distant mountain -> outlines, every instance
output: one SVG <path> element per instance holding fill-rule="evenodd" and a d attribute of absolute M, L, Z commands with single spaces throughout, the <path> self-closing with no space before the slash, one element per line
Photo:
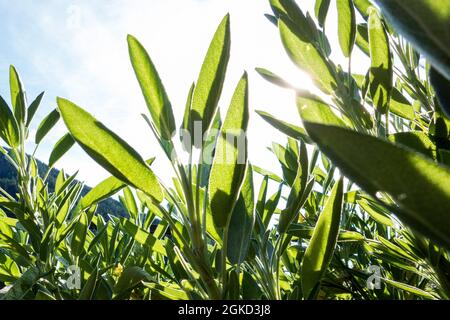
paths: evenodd
<path fill-rule="evenodd" d="M 14 168 L 7 160 L 3 154 L 0 154 L 0 187 L 7 191 L 10 195 L 14 196 L 18 193 L 17 180 L 17 174 Z M 106 218 L 107 214 L 124 217 L 128 215 L 124 206 L 120 202 L 113 199 L 108 199 L 103 201 L 99 204 L 97 212 Z M 52 169 L 48 177 L 49 191 L 54 192 L 55 184 L 59 171 L 55 169 Z M 37 159 L 38 170 L 40 174 L 46 173 L 48 169 L 47 165 L 38 160 Z M 82 196 L 88 193 L 92 188 L 85 186 L 82 191 Z"/>

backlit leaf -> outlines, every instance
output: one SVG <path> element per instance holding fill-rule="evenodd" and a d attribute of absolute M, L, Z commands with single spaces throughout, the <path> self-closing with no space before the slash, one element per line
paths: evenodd
<path fill-rule="evenodd" d="M 61 115 L 67 127 L 74 138 L 87 153 L 97 162 L 117 178 L 125 182 L 146 193 L 156 201 L 161 202 L 163 198 L 162 189 L 155 175 L 139 154 L 128 144 L 91 115 L 81 108 L 65 99 L 58 98 L 58 104 Z"/>

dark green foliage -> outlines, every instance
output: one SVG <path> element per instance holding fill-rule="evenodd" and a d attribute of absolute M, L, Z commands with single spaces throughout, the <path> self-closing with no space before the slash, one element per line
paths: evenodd
<path fill-rule="evenodd" d="M 13 166 L 8 162 L 3 154 L 0 154 L 0 187 L 6 190 L 11 195 L 15 196 L 18 192 L 18 187 L 17 174 Z M 109 219 L 108 215 L 111 215 L 120 217 L 124 217 L 128 215 L 124 207 L 120 202 L 110 198 L 101 202 L 98 207 L 98 212 L 107 219 Z M 47 178 L 49 191 L 54 193 L 56 180 L 60 172 L 59 170 L 52 168 Z M 48 170 L 48 166 L 37 159 L 38 171 L 42 178 Z M 87 186 L 84 186 L 81 192 L 82 196 L 86 195 L 92 188 Z"/>

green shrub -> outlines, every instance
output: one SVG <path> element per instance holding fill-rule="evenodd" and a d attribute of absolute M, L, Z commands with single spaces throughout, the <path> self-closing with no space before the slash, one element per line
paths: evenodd
<path fill-rule="evenodd" d="M 445 116 L 448 75 L 447 42 L 437 44 L 428 31 L 428 23 L 445 20 L 446 4 L 437 7 L 429 2 L 412 1 L 416 6 L 427 5 L 414 16 L 403 15 L 399 22 L 391 12 L 405 4 L 402 0 L 379 1 L 381 12 L 367 0 L 337 0 L 339 48 L 350 63 L 345 70 L 330 60 L 331 49 L 324 27 L 330 1 L 316 0 L 315 18 L 304 13 L 293 0 L 270 0 L 273 15 L 266 15 L 277 27 L 288 55 L 299 68 L 309 73 L 322 93 L 316 94 L 298 89 L 270 71 L 258 67 L 258 72 L 269 81 L 295 91 L 302 125 L 286 123 L 265 112 L 257 113 L 287 136 L 287 145 L 273 144 L 271 150 L 281 163 L 281 176 L 249 163 L 245 133 L 250 122 L 247 73 L 240 79 L 222 122 L 218 106 L 230 54 L 230 20 L 228 14 L 221 22 L 208 49 L 197 81 L 189 90 L 183 121 L 177 126 L 170 102 L 155 66 L 142 44 L 132 36 L 128 36 L 130 59 L 149 111 L 144 117 L 172 166 L 174 175 L 172 186 L 166 186 L 150 166 L 154 159 L 145 160 L 131 146 L 85 110 L 66 99 L 57 98 L 58 107 L 40 124 L 36 138 L 37 147 L 61 116 L 69 132 L 60 139 L 49 158 L 50 168 L 76 143 L 112 175 L 81 197 L 82 184 L 60 172 L 53 192 L 49 190 L 48 174 L 41 178 L 34 157 L 26 155 L 24 144 L 33 117 L 42 95 L 29 107 L 15 69 L 11 69 L 12 108 L 0 99 L 1 138 L 11 149 L 1 151 L 17 171 L 19 192 L 16 198 L 0 188 L 0 280 L 7 285 L 1 294 L 2 299 L 444 299 L 450 298 L 449 223 L 450 189 L 449 148 L 450 120 Z M 111 217 L 105 222 L 97 204 L 120 192 L 119 198 L 129 214 L 128 218 Z M 352 55 L 356 49 L 371 57 L 365 76 L 351 73 Z M 426 35 L 423 39 L 411 36 L 412 21 L 420 21 Z M 70 276 L 69 269 L 79 272 L 79 286 L 65 280 Z M 256 173 L 263 177 L 261 185 L 256 187 L 253 178 Z M 174 139 L 180 137 L 183 150 L 179 150 Z M 188 154 L 189 162 L 181 161 L 183 152 Z M 411 44 L 393 30 L 404 34 Z M 421 58 L 422 52 L 432 65 Z"/>

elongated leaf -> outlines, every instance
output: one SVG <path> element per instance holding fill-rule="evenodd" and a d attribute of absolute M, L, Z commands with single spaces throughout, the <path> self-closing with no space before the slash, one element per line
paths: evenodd
<path fill-rule="evenodd" d="M 400 132 L 389 136 L 388 139 L 394 143 L 403 145 L 428 157 L 432 159 L 436 159 L 437 155 L 436 145 L 431 140 L 428 135 L 423 132 L 417 131 L 411 131 L 409 132 Z"/>
<path fill-rule="evenodd" d="M 385 193 L 391 197 L 397 204 L 396 208 L 385 203 L 393 211 L 406 223 L 424 235 L 429 237 L 450 249 L 450 239 L 448 231 L 450 227 L 450 186 L 448 182 L 450 178 L 450 169 L 425 158 L 420 154 L 382 140 L 345 129 L 316 123 L 304 122 L 305 126 L 310 136 L 319 146 L 324 153 L 351 179 L 372 196 L 376 198 Z"/>
<path fill-rule="evenodd" d="M 400 117 L 410 120 L 415 120 L 415 115 L 414 109 L 408 100 L 397 88 L 393 87 L 390 102 L 389 108 L 392 113 Z M 364 90 L 365 80 L 365 75 L 353 75 L 358 86 L 362 90 Z"/>
<path fill-rule="evenodd" d="M 318 21 L 320 26 L 323 27 L 325 24 L 326 19 L 331 1 L 329 0 L 316 0 L 315 5 L 315 15 Z"/>
<path fill-rule="evenodd" d="M 4 140 L 10 147 L 18 147 L 20 139 L 20 135 L 18 125 L 11 110 L 7 104 L 0 95 L 0 138 Z"/>
<path fill-rule="evenodd" d="M 79 256 L 83 253 L 84 249 L 84 245 L 86 238 L 86 237 L 88 230 L 88 219 L 86 213 L 82 212 L 78 221 L 75 226 L 72 237 L 71 244 L 71 250 L 73 255 L 75 256 Z"/>
<path fill-rule="evenodd" d="M 357 31 L 356 38 L 355 40 L 358 47 L 368 56 L 370 56 L 369 37 L 367 24 L 358 24 L 357 27 Z"/>
<path fill-rule="evenodd" d="M 309 73 L 315 81 L 325 93 L 331 94 L 337 86 L 333 69 L 312 43 L 299 37 L 296 32 L 296 26 L 284 16 L 279 19 L 279 28 L 282 41 L 287 52 L 292 61 L 301 69 Z"/>
<path fill-rule="evenodd" d="M 35 143 L 38 145 L 47 134 L 56 124 L 60 118 L 60 117 L 59 113 L 57 109 L 55 109 L 47 115 L 41 123 L 38 128 L 35 137 Z"/>
<path fill-rule="evenodd" d="M 369 214 L 375 221 L 382 224 L 386 226 L 394 226 L 394 224 L 391 218 L 378 210 L 369 205 L 369 203 L 364 199 L 360 200 L 357 201 L 357 202 L 365 212 Z"/>
<path fill-rule="evenodd" d="M 369 26 L 369 38 L 371 62 L 369 90 L 376 109 L 380 114 L 384 114 L 388 111 L 393 83 L 393 69 L 388 36 L 381 19 L 377 11 L 374 9 L 370 11 Z"/>
<path fill-rule="evenodd" d="M 190 120 L 192 124 L 196 121 L 201 121 L 202 127 L 202 133 L 205 133 L 209 128 L 216 112 L 217 106 L 222 90 L 229 58 L 231 42 L 230 35 L 230 19 L 228 13 L 223 19 L 218 28 L 213 38 L 203 63 L 193 95 Z"/>
<path fill-rule="evenodd" d="M 184 115 L 182 124 L 180 128 L 180 141 L 182 142 L 184 150 L 190 152 L 190 148 L 192 147 L 193 143 L 193 135 L 192 131 L 190 118 L 192 102 L 193 93 L 195 89 L 195 84 L 192 84 L 189 91 L 186 103 Z"/>
<path fill-rule="evenodd" d="M 353 0 L 354 5 L 355 7 L 365 19 L 368 19 L 369 15 L 369 9 L 370 9 L 372 5 L 371 6 L 370 0 Z"/>
<path fill-rule="evenodd" d="M 431 63 L 443 75 L 450 81 L 450 34 L 447 29 L 450 24 L 450 1 L 421 0 L 375 0 L 389 20 L 400 34 L 410 41 Z"/>
<path fill-rule="evenodd" d="M 270 0 L 270 4 L 275 14 L 278 18 L 283 17 L 290 20 L 295 26 L 295 31 L 298 36 L 308 41 L 316 41 L 317 30 L 315 25 L 309 15 L 309 12 L 306 16 L 294 0 Z"/>
<path fill-rule="evenodd" d="M 314 232 L 314 228 L 310 227 L 306 227 L 302 225 L 295 224 L 291 224 L 287 232 L 290 235 L 305 239 L 310 239 L 312 236 Z M 365 237 L 363 235 L 357 232 L 353 231 L 341 230 L 339 233 L 338 238 L 338 242 L 364 241 Z"/>
<path fill-rule="evenodd" d="M 211 211 L 210 205 L 206 205 L 206 230 L 209 235 L 214 239 L 217 244 L 217 245 L 222 246 L 222 238 L 223 233 L 221 229 L 216 228 L 214 221 L 213 215 Z M 204 203 L 205 192 L 204 188 L 200 188 L 200 203 Z"/>
<path fill-rule="evenodd" d="M 19 277 L 20 279 L 20 271 L 15 261 L 8 256 L 2 253 L 0 253 L 0 281 L 5 282 L 15 282 Z"/>
<path fill-rule="evenodd" d="M 407 292 L 423 298 L 428 299 L 434 300 L 437 298 L 435 297 L 429 293 L 423 290 L 407 284 L 392 280 L 388 279 L 382 279 L 384 282 L 396 288 Z"/>
<path fill-rule="evenodd" d="M 27 123 L 26 125 L 28 128 L 35 115 L 40 105 L 44 95 L 44 92 L 41 92 L 30 105 L 27 112 L 28 113 L 27 118 Z"/>
<path fill-rule="evenodd" d="M 170 140 L 176 130 L 174 117 L 171 104 L 165 90 L 157 71 L 150 57 L 145 49 L 135 37 L 128 35 L 127 39 L 128 43 L 129 53 L 132 65 L 139 83 L 154 124 L 160 136 L 166 140 Z"/>
<path fill-rule="evenodd" d="M 345 57 L 349 57 L 351 54 L 354 46 L 356 35 L 356 20 L 355 11 L 352 0 L 337 0 L 338 22 L 338 36 L 340 45 L 343 53 Z"/>
<path fill-rule="evenodd" d="M 26 270 L 22 275 L 13 285 L 6 294 L 2 296 L 2 300 L 22 300 L 27 298 L 33 287 L 36 283 L 41 277 L 41 273 L 38 267 L 34 266 Z"/>
<path fill-rule="evenodd" d="M 10 89 L 11 99 L 14 115 L 18 123 L 25 123 L 27 116 L 27 107 L 26 109 L 27 104 L 26 100 L 25 91 L 19 76 L 14 66 L 10 66 Z"/>
<path fill-rule="evenodd" d="M 339 231 L 343 199 L 343 181 L 341 178 L 335 185 L 325 206 L 319 217 L 309 244 L 305 252 L 302 262 L 301 268 L 302 282 L 302 286 L 304 297 L 309 298 L 320 281 L 330 262 L 337 242 Z"/>
<path fill-rule="evenodd" d="M 297 96 L 297 105 L 299 112 L 302 119 L 307 119 L 310 121 L 314 121 L 339 126 L 346 127 L 346 124 L 332 111 L 331 107 L 321 100 L 320 98 L 313 95 L 307 96 Z"/>
<path fill-rule="evenodd" d="M 259 190 L 259 193 L 256 206 L 256 212 L 262 217 L 263 211 L 264 213 L 264 208 L 266 200 L 268 185 L 269 178 L 266 174 L 264 177 Z"/>
<path fill-rule="evenodd" d="M 282 185 L 281 183 L 277 191 L 277 192 L 274 193 L 265 204 L 263 212 L 261 217 L 263 225 L 266 229 L 261 231 L 263 231 L 263 234 L 267 229 L 268 228 L 274 213 L 280 200 L 282 191 Z"/>
<path fill-rule="evenodd" d="M 389 108 L 392 113 L 403 118 L 410 120 L 414 120 L 415 116 L 414 108 L 413 107 L 407 99 L 403 95 L 400 91 L 395 88 L 393 88 Z"/>
<path fill-rule="evenodd" d="M 261 175 L 266 176 L 270 177 L 268 178 L 276 182 L 280 183 L 284 182 L 282 181 L 284 180 L 277 175 L 267 170 L 261 168 L 255 165 L 253 165 L 253 170 Z"/>
<path fill-rule="evenodd" d="M 166 251 L 164 247 L 164 242 L 156 238 L 151 234 L 144 230 L 140 228 L 128 220 L 122 219 L 121 222 L 124 231 L 130 235 L 135 241 L 144 246 L 155 252 L 159 253 L 166 256 Z"/>
<path fill-rule="evenodd" d="M 433 86 L 442 110 L 445 112 L 446 116 L 450 119 L 450 79 L 445 78 L 440 72 L 433 68 L 431 68 L 429 73 L 430 77 L 430 81 Z"/>
<path fill-rule="evenodd" d="M 74 138 L 87 153 L 97 162 L 117 178 L 141 190 L 146 193 L 158 202 L 162 202 L 163 196 L 161 187 L 156 177 L 140 155 L 130 146 L 118 136 L 84 110 L 65 99 L 58 98 L 58 104 L 61 115 L 66 125 Z"/>
<path fill-rule="evenodd" d="M 78 298 L 78 300 L 93 300 L 94 298 L 95 290 L 97 286 L 100 275 L 99 272 L 99 267 L 98 263 L 100 259 L 98 256 L 97 260 L 96 267 L 94 267 L 93 272 L 90 274 L 88 279 L 82 289 Z"/>
<path fill-rule="evenodd" d="M 266 80 L 280 87 L 295 90 L 300 90 L 292 85 L 282 78 L 276 74 L 266 69 L 262 68 L 255 68 L 255 71 L 259 74 Z"/>
<path fill-rule="evenodd" d="M 302 143 L 301 151 L 301 155 L 297 158 L 297 165 L 298 165 L 295 179 L 287 201 L 286 208 L 281 212 L 278 227 L 278 231 L 281 233 L 285 233 L 290 224 L 298 218 L 299 211 L 306 200 L 309 194 L 310 190 L 307 189 L 308 183 L 308 178 L 309 174 L 308 165 L 308 159 L 306 150 L 306 146 Z"/>
<path fill-rule="evenodd" d="M 230 262 L 238 265 L 244 262 L 246 258 L 255 221 L 255 216 L 254 212 L 255 206 L 254 201 L 253 178 L 253 170 L 250 164 L 249 164 L 245 178 L 241 189 L 241 193 L 234 208 L 228 229 L 227 257 Z"/>
<path fill-rule="evenodd" d="M 81 203 L 81 209 L 85 209 L 106 199 L 110 197 L 118 192 L 126 186 L 126 184 L 118 179 L 114 177 L 109 177 L 92 189 L 82 198 Z"/>
<path fill-rule="evenodd" d="M 274 127 L 283 133 L 295 139 L 304 141 L 307 143 L 311 143 L 311 139 L 307 136 L 306 131 L 302 128 L 286 122 L 278 119 L 266 112 L 257 110 L 256 113 L 262 117 L 266 121 Z"/>
<path fill-rule="evenodd" d="M 125 206 L 130 214 L 131 218 L 135 220 L 137 220 L 138 214 L 138 210 L 137 205 L 132 192 L 129 187 L 125 187 L 127 188 L 124 188 L 124 198 Z"/>
<path fill-rule="evenodd" d="M 145 285 L 152 290 L 152 293 L 156 296 L 160 295 L 162 297 L 171 300 L 190 300 L 189 296 L 185 291 L 175 288 L 175 285 L 164 285 L 156 283 L 148 283 L 144 282 L 144 286 Z"/>
<path fill-rule="evenodd" d="M 245 134 L 247 129 L 249 117 L 248 100 L 248 83 L 247 74 L 245 73 L 239 82 L 237 86 L 220 133 L 217 144 L 216 151 L 211 170 L 209 184 L 210 204 L 215 226 L 220 229 L 227 225 L 236 201 L 239 195 L 240 190 L 245 174 L 247 162 L 247 143 Z"/>
<path fill-rule="evenodd" d="M 50 155 L 48 163 L 49 167 L 53 167 L 58 160 L 66 153 L 71 149 L 75 142 L 73 138 L 70 134 L 65 134 L 55 145 Z"/>
<path fill-rule="evenodd" d="M 114 288 L 115 295 L 119 295 L 123 294 L 127 291 L 132 289 L 145 280 L 149 281 L 151 279 L 150 275 L 141 268 L 136 266 L 131 266 L 133 267 L 126 268 L 121 274 Z"/>

